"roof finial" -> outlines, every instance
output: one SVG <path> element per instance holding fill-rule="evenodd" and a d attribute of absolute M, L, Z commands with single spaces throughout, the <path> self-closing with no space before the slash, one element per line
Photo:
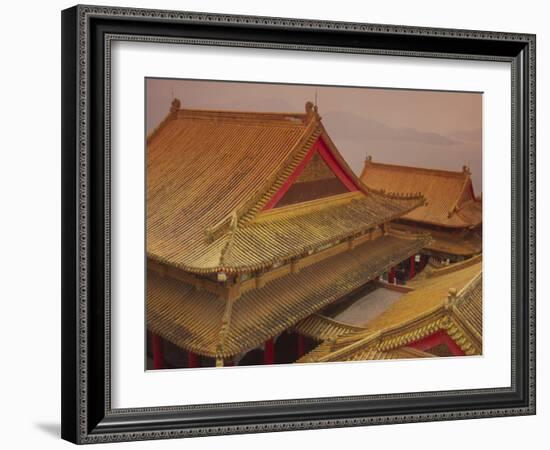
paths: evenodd
<path fill-rule="evenodd" d="M 318 113 L 317 101 L 318 95 L 317 96 L 317 91 L 315 91 L 315 95 L 314 97 L 315 103 L 312 102 L 308 100 L 305 105 L 305 109 L 307 119 L 316 118 L 314 119 L 320 120 L 321 118 Z"/>
<path fill-rule="evenodd" d="M 470 169 L 469 164 L 465 164 L 467 165 L 463 165 L 462 170 L 463 173 L 467 175 L 471 175 L 471 173 Z"/>
<path fill-rule="evenodd" d="M 457 289 L 455 288 L 449 288 L 447 298 L 445 301 L 445 306 L 446 308 L 450 308 L 456 301 L 457 297 Z"/>
<path fill-rule="evenodd" d="M 175 114 L 180 109 L 181 105 L 180 99 L 174 98 L 171 103 L 170 112 L 170 113 Z"/>
<path fill-rule="evenodd" d="M 372 155 L 371 155 L 367 153 L 365 158 L 365 162 L 366 164 L 370 164 L 372 161 Z"/>
<path fill-rule="evenodd" d="M 317 114 L 318 110 L 318 91 L 316 88 L 315 93 L 314 110 Z"/>

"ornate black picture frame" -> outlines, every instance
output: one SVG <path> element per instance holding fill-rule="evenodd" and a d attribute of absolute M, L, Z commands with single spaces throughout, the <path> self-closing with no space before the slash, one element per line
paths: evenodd
<path fill-rule="evenodd" d="M 535 35 L 525 34 L 288 19 L 88 6 L 76 6 L 62 12 L 62 429 L 62 438 L 77 443 L 90 443 L 323 428 L 535 414 Z M 512 357 L 511 386 L 503 388 L 324 398 L 204 405 L 118 409 L 111 408 L 110 299 L 110 53 L 111 43 L 117 40 L 227 46 L 388 55 L 509 62 L 512 68 L 512 193 Z"/>

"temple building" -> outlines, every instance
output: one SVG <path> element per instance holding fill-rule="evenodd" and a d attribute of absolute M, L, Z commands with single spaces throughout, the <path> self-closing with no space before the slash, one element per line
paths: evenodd
<path fill-rule="evenodd" d="M 295 326 L 296 331 L 316 340 L 320 344 L 297 362 L 316 362 L 397 359 L 444 356 L 482 355 L 482 263 L 480 255 L 464 261 L 440 268 L 429 267 L 406 287 L 381 283 L 364 300 L 362 311 L 356 307 L 354 311 L 339 310 L 335 311 L 328 308 L 305 319 Z"/>
<path fill-rule="evenodd" d="M 360 294 L 382 274 L 428 245 L 431 239 L 429 235 L 392 230 L 389 224 L 425 203 L 424 197 L 416 194 L 389 194 L 365 186 L 349 168 L 325 130 L 316 107 L 308 101 L 305 113 L 267 113 L 184 109 L 176 98 L 166 118 L 147 137 L 147 291 L 148 368 L 158 368 L 264 364 L 294 362 L 312 347 L 312 341 L 291 327 L 327 306 Z"/>
<path fill-rule="evenodd" d="M 414 193 L 420 192 L 428 200 L 425 205 L 408 213 L 397 220 L 395 226 L 403 230 L 430 232 L 434 240 L 423 250 L 423 256 L 431 256 L 442 261 L 456 262 L 482 252 L 482 198 L 475 196 L 469 169 L 465 166 L 459 172 L 377 163 L 369 156 L 366 161 L 360 178 L 369 188 L 393 192 Z M 417 264 L 423 267 L 427 258 L 417 258 Z"/>

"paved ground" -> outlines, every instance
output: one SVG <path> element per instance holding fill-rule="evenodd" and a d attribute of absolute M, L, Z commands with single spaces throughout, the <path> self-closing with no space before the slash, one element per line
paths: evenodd
<path fill-rule="evenodd" d="M 382 288 L 378 288 L 355 301 L 346 309 L 333 318 L 337 321 L 356 326 L 364 326 L 370 321 L 382 313 L 401 297 L 404 293 Z"/>

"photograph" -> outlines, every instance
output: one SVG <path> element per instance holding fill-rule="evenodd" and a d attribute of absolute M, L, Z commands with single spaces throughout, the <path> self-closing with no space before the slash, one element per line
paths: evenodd
<path fill-rule="evenodd" d="M 145 121 L 145 252 L 146 370 L 344 362 L 420 358 L 483 356 L 482 242 L 483 92 L 382 88 L 374 86 L 332 86 L 187 79 L 149 78 L 144 79 Z"/>
<path fill-rule="evenodd" d="M 454 8 L 451 14 L 435 1 L 425 8 L 399 0 L 400 6 L 287 2 L 245 9 L 220 2 L 209 6 L 165 2 L 133 5 L 64 5 L 58 19 L 62 26 L 51 27 L 60 49 L 60 89 L 31 90 L 36 73 L 19 55 L 42 57 L 31 46 L 18 53 L 24 68 L 13 73 L 27 83 L 20 89 L 5 82 L 18 107 L 5 108 L 17 120 L 7 154 L 22 157 L 20 163 L 5 167 L 24 169 L 30 153 L 21 150 L 21 135 L 46 136 L 56 128 L 60 144 L 60 168 L 38 171 L 58 184 L 60 280 L 39 269 L 37 274 L 60 284 L 60 309 L 46 305 L 38 294 L 37 313 L 29 314 L 30 301 L 7 301 L 28 310 L 8 315 L 9 336 L 26 337 L 26 345 L 9 345 L 19 350 L 43 347 L 25 370 L 12 373 L 36 378 L 36 366 L 55 381 L 62 405 L 54 410 L 62 439 L 76 444 L 135 442 L 139 446 L 157 446 L 152 441 L 208 437 L 227 447 L 297 448 L 324 445 L 328 449 L 349 442 L 415 447 L 444 442 L 453 448 L 475 448 L 478 444 L 525 448 L 525 436 L 538 436 L 544 417 L 537 416 L 536 145 L 538 34 L 547 35 L 543 16 L 521 7 L 508 16 L 494 13 L 496 2 Z M 45 184 L 26 186 L 19 170 L 7 170 L 9 198 L 33 216 L 4 221 L 29 232 L 24 237 L 50 243 L 35 227 L 44 222 L 36 210 Z M 29 252 L 21 250 L 21 240 L 6 232 L 9 264 L 22 276 L 14 284 L 17 294 L 28 286 L 42 289 L 44 282 L 29 283 Z M 23 120 L 30 105 L 59 106 L 39 120 Z M 53 344 L 46 340 L 47 333 L 20 333 L 43 325 L 58 337 Z M 32 191 L 32 201 L 16 201 L 13 192 L 19 189 Z M 21 101 L 21 95 L 49 95 L 47 101 Z M 35 380 L 24 383 L 41 389 L 39 397 L 52 394 Z M 57 359 L 50 352 L 54 343 L 61 353 Z"/>

